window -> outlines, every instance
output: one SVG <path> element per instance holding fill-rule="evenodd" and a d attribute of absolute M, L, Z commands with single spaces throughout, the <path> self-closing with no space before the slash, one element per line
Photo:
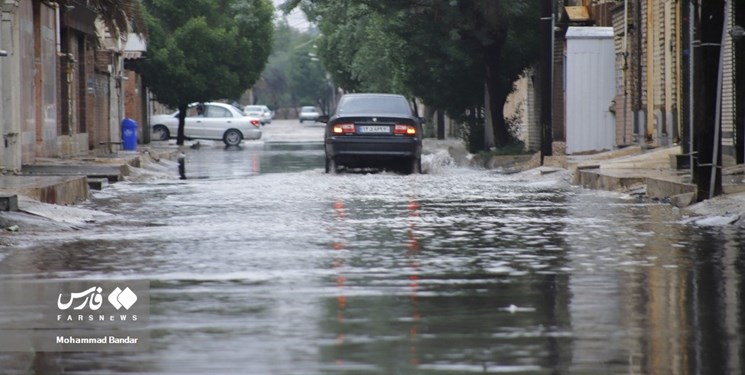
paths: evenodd
<path fill-rule="evenodd" d="M 196 106 L 192 106 L 192 107 L 187 108 L 187 112 L 186 116 L 189 117 L 197 117 L 198 115 Z"/>
<path fill-rule="evenodd" d="M 366 96 L 354 96 L 346 97 L 339 105 L 338 113 L 385 113 L 407 115 L 411 115 L 412 111 L 408 103 L 403 97 L 395 96 Z"/>
<path fill-rule="evenodd" d="M 207 112 L 206 117 L 212 118 L 216 118 L 233 117 L 231 112 L 225 108 L 217 106 L 207 106 Z"/>

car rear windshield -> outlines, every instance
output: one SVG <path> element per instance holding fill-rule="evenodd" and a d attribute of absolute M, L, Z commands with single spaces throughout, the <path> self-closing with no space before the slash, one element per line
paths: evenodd
<path fill-rule="evenodd" d="M 350 96 L 343 99 L 340 103 L 338 109 L 338 114 L 367 113 L 384 113 L 406 115 L 411 115 L 411 109 L 405 98 L 397 96 Z"/>

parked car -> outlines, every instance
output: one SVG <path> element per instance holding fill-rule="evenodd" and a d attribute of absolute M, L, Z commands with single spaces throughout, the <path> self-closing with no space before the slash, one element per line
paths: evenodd
<path fill-rule="evenodd" d="M 326 173 L 338 172 L 343 168 L 362 168 L 367 167 L 396 169 L 408 174 L 413 173 L 421 173 L 422 121 L 413 111 L 405 97 L 391 94 L 346 94 L 340 99 L 335 113 L 330 117 L 320 116 L 319 121 L 327 123 L 324 137 Z"/>
<path fill-rule="evenodd" d="M 251 116 L 259 117 L 262 124 L 268 124 L 272 122 L 273 117 L 273 113 L 267 106 L 263 105 L 248 105 L 244 107 L 244 114 Z"/>
<path fill-rule="evenodd" d="M 299 120 L 301 124 L 305 121 L 317 121 L 317 120 L 320 115 L 320 114 L 316 108 L 317 107 L 311 106 L 302 106 L 299 115 Z"/>
<path fill-rule="evenodd" d="M 258 117 L 245 115 L 237 108 L 231 105 L 221 103 L 209 102 L 207 103 L 193 103 L 188 107 L 185 120 L 184 134 L 186 139 L 201 139 L 222 140 L 227 146 L 238 145 L 244 139 L 252 140 L 261 138 L 262 133 L 260 129 L 261 121 Z M 156 115 L 151 117 L 151 131 L 155 140 L 165 140 L 177 137 L 178 123 L 178 111 L 165 115 Z"/>

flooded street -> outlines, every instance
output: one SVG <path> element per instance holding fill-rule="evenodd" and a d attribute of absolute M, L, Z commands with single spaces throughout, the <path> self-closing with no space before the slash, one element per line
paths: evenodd
<path fill-rule="evenodd" d="M 735 374 L 745 369 L 743 337 L 744 311 L 745 234 L 733 227 L 700 227 L 684 224 L 668 204 L 645 203 L 627 196 L 586 190 L 568 185 L 560 175 L 504 174 L 443 164 L 429 156 L 424 161 L 429 173 L 409 176 L 390 173 L 325 175 L 322 144 L 244 142 L 243 147 L 227 149 L 210 143 L 187 152 L 186 180 L 168 179 L 116 183 L 97 193 L 83 207 L 113 214 L 82 230 L 44 235 L 20 248 L 1 250 L 0 278 L 57 279 L 133 279 L 150 281 L 150 351 L 130 353 L 56 353 L 0 355 L 3 374 L 48 373 L 83 374 L 445 374 L 479 373 L 666 374 Z"/>

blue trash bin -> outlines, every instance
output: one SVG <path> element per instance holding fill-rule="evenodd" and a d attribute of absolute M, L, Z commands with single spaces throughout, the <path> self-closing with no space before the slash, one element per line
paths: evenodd
<path fill-rule="evenodd" d="M 123 149 L 128 151 L 132 151 L 136 150 L 137 144 L 137 122 L 129 118 L 125 118 L 122 122 L 122 143 Z"/>

